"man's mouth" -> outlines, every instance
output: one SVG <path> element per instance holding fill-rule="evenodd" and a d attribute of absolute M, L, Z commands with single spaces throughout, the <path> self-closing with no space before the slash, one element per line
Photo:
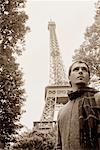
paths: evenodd
<path fill-rule="evenodd" d="M 85 77 L 81 76 L 76 77 L 79 79 L 83 79 Z"/>

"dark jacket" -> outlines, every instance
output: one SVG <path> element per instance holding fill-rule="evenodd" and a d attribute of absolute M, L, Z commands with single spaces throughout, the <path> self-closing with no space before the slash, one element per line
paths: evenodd
<path fill-rule="evenodd" d="M 82 96 L 75 98 L 77 99 L 71 100 L 69 99 L 68 103 L 64 105 L 64 107 L 59 111 L 58 116 L 58 129 L 57 144 L 57 148 L 55 149 L 60 150 L 85 150 L 85 149 L 81 147 L 80 143 L 80 139 L 79 124 L 79 102 L 82 98 L 83 96 L 84 98 L 84 93 Z M 97 108 L 99 111 L 100 112 L 100 93 L 98 94 L 95 95 L 97 96 L 93 96 L 96 98 Z M 98 131 L 100 134 L 100 128 L 98 124 Z M 100 113 L 99 114 L 99 120 L 100 118 Z M 100 146 L 100 142 L 99 140 L 99 144 Z"/>

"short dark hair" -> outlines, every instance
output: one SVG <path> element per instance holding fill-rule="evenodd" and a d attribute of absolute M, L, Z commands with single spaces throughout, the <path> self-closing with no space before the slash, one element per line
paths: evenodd
<path fill-rule="evenodd" d="M 71 70 L 74 64 L 77 63 L 83 63 L 87 66 L 89 75 L 90 77 L 90 70 L 88 64 L 86 62 L 79 60 L 80 61 L 76 61 L 73 63 L 72 64 L 69 68 L 68 74 L 68 78 L 70 76 L 71 72 Z"/>

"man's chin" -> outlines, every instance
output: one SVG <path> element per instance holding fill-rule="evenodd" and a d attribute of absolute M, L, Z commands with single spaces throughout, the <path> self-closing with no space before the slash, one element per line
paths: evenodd
<path fill-rule="evenodd" d="M 75 84 L 79 87 L 85 87 L 86 85 L 87 84 L 83 82 L 79 82 Z"/>

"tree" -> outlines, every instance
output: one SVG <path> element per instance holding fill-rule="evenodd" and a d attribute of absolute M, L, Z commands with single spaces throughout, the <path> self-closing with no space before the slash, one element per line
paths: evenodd
<path fill-rule="evenodd" d="M 98 1 L 95 6 L 96 6 L 96 13 L 94 19 L 94 21 L 92 25 L 86 29 L 85 38 L 84 42 L 82 44 L 79 49 L 75 50 L 75 55 L 73 56 L 73 60 L 82 60 L 86 62 L 87 62 L 87 63 L 90 67 L 91 73 L 91 77 L 94 77 L 91 79 L 98 80 L 96 79 L 100 80 L 100 1 Z M 100 81 L 99 82 L 100 84 Z"/>
<path fill-rule="evenodd" d="M 0 145 L 4 145 L 4 147 L 11 142 L 14 141 L 14 135 L 17 134 L 17 128 L 18 130 L 21 126 L 19 122 L 23 110 L 21 109 L 23 104 L 25 100 L 23 85 L 22 73 L 20 69 L 19 70 L 19 65 L 16 61 L 15 55 L 21 55 L 24 48 L 25 40 L 24 40 L 26 32 L 28 31 L 28 27 L 25 24 L 28 17 L 25 13 L 24 9 L 25 7 L 26 0 L 0 0 L 0 141 Z"/>
<path fill-rule="evenodd" d="M 12 146 L 9 148 L 12 150 L 55 150 L 56 136 L 56 131 L 52 129 L 47 131 L 44 131 L 33 129 L 33 131 L 30 131 L 22 133 L 22 135 L 21 135 L 17 138 L 17 142 Z"/>

